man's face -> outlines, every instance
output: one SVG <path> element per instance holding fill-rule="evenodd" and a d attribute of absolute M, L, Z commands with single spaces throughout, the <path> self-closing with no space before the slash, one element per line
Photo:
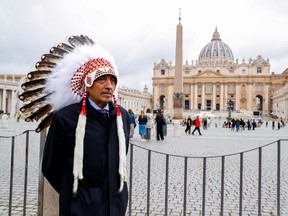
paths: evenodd
<path fill-rule="evenodd" d="M 112 75 L 105 75 L 96 79 L 91 87 L 88 87 L 87 90 L 89 98 L 95 102 L 100 108 L 104 108 L 108 102 L 112 101 L 112 99 L 116 85 L 116 78 Z"/>

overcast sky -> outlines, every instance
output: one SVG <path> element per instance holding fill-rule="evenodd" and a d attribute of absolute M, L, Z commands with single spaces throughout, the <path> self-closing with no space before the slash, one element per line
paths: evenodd
<path fill-rule="evenodd" d="M 120 77 L 120 84 L 132 88 L 143 90 L 145 83 L 152 93 L 152 78 L 154 61 L 158 63 L 162 59 L 175 63 L 176 28 L 179 16 L 179 7 L 181 12 L 183 31 L 183 61 L 196 61 L 201 50 L 211 39 L 216 26 L 223 42 L 231 48 L 235 58 L 241 61 L 244 57 L 247 63 L 249 58 L 255 59 L 260 54 L 265 59 L 269 58 L 271 66 L 271 72 L 282 73 L 288 66 L 288 0 L 203 0 L 199 1 L 185 0 L 147 0 L 143 1 L 131 0 L 13 0 L 7 1 L 1 0 L 0 11 L 0 73 L 26 74 L 34 69 L 35 63 L 40 60 L 41 55 L 48 52 L 51 47 L 67 40 L 68 36 L 79 34 L 85 34 L 105 48 L 113 55 L 118 66 Z"/>

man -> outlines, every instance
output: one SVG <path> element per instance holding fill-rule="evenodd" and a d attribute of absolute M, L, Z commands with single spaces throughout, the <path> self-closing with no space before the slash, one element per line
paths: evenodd
<path fill-rule="evenodd" d="M 186 134 L 188 131 L 189 135 L 191 132 L 192 120 L 190 114 L 187 119 L 186 127 L 185 132 Z"/>
<path fill-rule="evenodd" d="M 70 54 L 66 54 L 59 64 L 58 73 L 72 73 L 71 76 L 61 78 L 57 77 L 53 85 L 53 75 L 47 83 L 54 88 L 59 83 L 59 79 L 63 79 L 63 84 L 66 78 L 68 85 L 65 89 L 69 88 L 78 95 L 83 94 L 81 101 L 67 105 L 59 109 L 53 117 L 46 140 L 42 165 L 42 172 L 52 186 L 59 194 L 59 216 L 124 216 L 126 211 L 128 199 L 128 191 L 126 182 L 126 156 L 128 149 L 130 121 L 128 112 L 117 104 L 116 98 L 112 101 L 118 78 L 118 73 L 112 57 L 93 43 L 93 45 L 82 45 Z M 70 95 L 62 95 L 63 100 Z M 88 55 L 86 50 L 90 50 Z M 77 61 L 75 57 L 80 58 Z"/>
<path fill-rule="evenodd" d="M 132 140 L 133 139 L 134 131 L 135 128 L 137 124 L 136 123 L 135 116 L 132 109 L 130 109 L 132 108 L 128 109 L 128 111 L 130 119 L 130 134 L 129 138 Z"/>
<path fill-rule="evenodd" d="M 160 108 L 159 110 L 158 108 L 156 118 L 155 117 L 156 124 L 156 139 L 159 140 L 160 140 L 161 137 L 161 140 L 164 140 L 163 127 L 163 126 L 165 123 L 164 116 Z"/>
<path fill-rule="evenodd" d="M 199 117 L 198 115 L 194 121 L 195 121 L 195 127 L 192 133 L 193 136 L 194 134 L 194 133 L 197 129 L 200 136 L 202 135 L 200 131 L 201 122 L 200 121 Z"/>

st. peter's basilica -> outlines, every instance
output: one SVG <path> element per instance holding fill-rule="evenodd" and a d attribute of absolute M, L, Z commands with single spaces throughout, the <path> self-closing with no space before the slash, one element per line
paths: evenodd
<path fill-rule="evenodd" d="M 163 59 L 158 63 L 154 63 L 153 74 L 153 107 L 162 109 L 169 113 L 173 113 L 174 117 L 179 118 L 183 118 L 183 112 L 188 111 L 222 111 L 233 110 L 237 112 L 244 112 L 252 114 L 256 112 L 266 116 L 280 112 L 287 112 L 277 114 L 287 119 L 288 96 L 287 98 L 287 85 L 288 69 L 281 74 L 271 73 L 269 59 L 259 55 L 246 61 L 245 59 L 235 59 L 231 48 L 221 40 L 217 27 L 212 35 L 211 41 L 202 48 L 197 61 L 183 62 L 183 42 L 182 35 L 183 28 L 181 22 L 180 17 L 176 32 L 176 42 L 175 65 Z M 276 93 L 284 90 L 284 96 L 278 102 L 273 104 L 272 100 Z"/>

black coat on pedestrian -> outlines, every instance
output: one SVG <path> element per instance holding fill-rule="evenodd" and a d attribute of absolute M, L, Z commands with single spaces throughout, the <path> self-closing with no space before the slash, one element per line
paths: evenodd
<path fill-rule="evenodd" d="M 109 102 L 109 120 L 105 119 L 102 113 L 93 108 L 87 99 L 87 119 L 84 143 L 83 172 L 83 180 L 79 180 L 77 195 L 73 197 L 72 189 L 73 185 L 73 164 L 75 141 L 75 133 L 79 115 L 81 108 L 81 102 L 67 106 L 56 112 L 51 124 L 47 137 L 44 152 L 42 166 L 42 172 L 52 186 L 59 194 L 59 216 L 124 216 L 127 207 L 128 197 L 128 191 L 126 182 L 122 193 L 118 194 L 116 193 L 120 185 L 120 179 L 118 171 L 119 165 L 119 145 L 117 131 L 115 105 Z M 130 122 L 129 116 L 127 111 L 119 106 L 122 115 L 123 125 L 126 141 L 126 154 L 128 150 Z"/>

